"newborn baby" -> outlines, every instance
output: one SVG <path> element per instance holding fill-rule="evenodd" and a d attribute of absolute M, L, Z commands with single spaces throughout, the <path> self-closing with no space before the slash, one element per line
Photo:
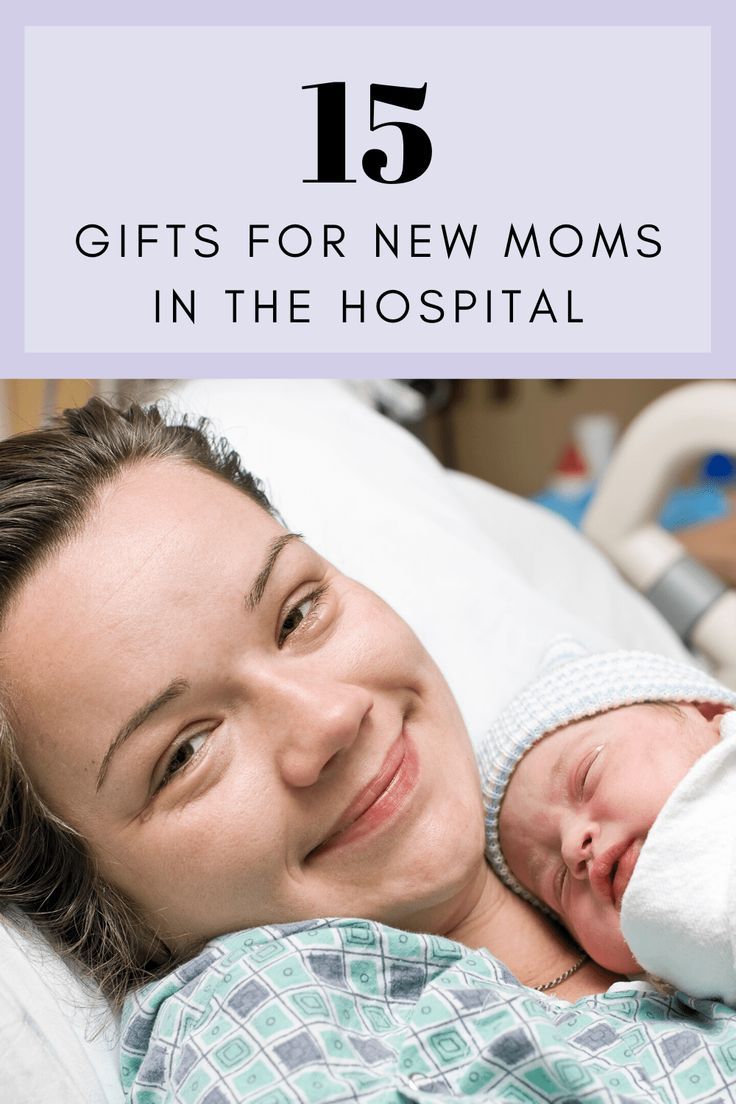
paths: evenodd
<path fill-rule="evenodd" d="M 567 640 L 550 656 L 539 679 L 513 700 L 490 730 L 479 754 L 487 813 L 487 857 L 509 887 L 555 916 L 596 962 L 617 973 L 639 973 L 644 968 L 692 993 L 693 951 L 714 943 L 713 932 L 704 926 L 702 900 L 695 915 L 684 886 L 688 877 L 711 883 L 696 844 L 713 822 L 712 777 L 723 778 L 724 762 L 731 759 L 736 777 L 736 695 L 699 670 L 661 656 L 637 652 L 586 654 Z M 728 943 L 728 910 L 724 888 L 711 920 L 723 929 L 720 964 L 706 984 L 721 991 L 696 994 L 723 997 L 727 989 L 721 973 L 724 956 L 735 962 Z M 696 846 L 686 871 L 682 868 L 688 841 Z M 638 858 L 650 873 L 639 878 Z M 703 964 L 698 960 L 696 977 L 704 977 Z M 733 740 L 721 741 L 731 727 Z"/>

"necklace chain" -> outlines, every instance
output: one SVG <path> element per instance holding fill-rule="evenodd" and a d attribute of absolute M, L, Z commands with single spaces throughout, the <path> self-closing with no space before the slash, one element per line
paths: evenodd
<path fill-rule="evenodd" d="M 584 951 L 579 958 L 563 973 L 542 985 L 534 987 L 536 991 L 545 992 L 555 988 L 572 976 L 589 960 L 589 955 Z"/>

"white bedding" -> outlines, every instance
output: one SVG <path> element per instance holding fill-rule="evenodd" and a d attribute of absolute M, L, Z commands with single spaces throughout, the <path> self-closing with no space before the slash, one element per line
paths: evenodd
<path fill-rule="evenodd" d="M 720 741 L 696 762 L 667 800 L 648 835 L 621 903 L 621 930 L 634 955 L 644 969 L 695 997 L 715 998 L 736 1008 L 736 849 L 733 830 L 734 788 L 736 784 L 736 711 L 731 710 L 720 719 Z"/>
<path fill-rule="evenodd" d="M 104 1003 L 92 993 L 30 927 L 21 921 L 21 929 L 0 922 L 0 1045 L 2 1077 L 0 1081 L 0 1099 L 8 1104 L 116 1104 L 122 1099 L 115 1046 L 115 1026 Z"/>
<path fill-rule="evenodd" d="M 178 409 L 211 416 L 255 473 L 261 475 L 285 520 L 345 571 L 373 587 L 408 619 L 444 670 L 458 698 L 473 739 L 477 741 L 500 706 L 531 677 L 550 638 L 567 631 L 591 648 L 629 645 L 682 656 L 682 646 L 658 615 L 619 578 L 593 547 L 564 522 L 538 507 L 466 476 L 446 472 L 412 436 L 372 411 L 337 381 L 202 380 L 165 388 Z M 29 944 L 0 925 L 1 1042 L 5 1087 L 13 1085 L 13 1104 L 42 1101 L 121 1104 L 114 1056 L 105 1038 L 89 1042 L 88 996 L 65 967 L 47 952 L 29 957 Z"/>

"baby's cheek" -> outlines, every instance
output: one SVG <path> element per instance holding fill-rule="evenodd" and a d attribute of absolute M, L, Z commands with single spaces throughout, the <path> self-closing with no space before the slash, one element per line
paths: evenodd
<path fill-rule="evenodd" d="M 641 973 L 641 968 L 619 931 L 616 938 L 612 939 L 606 947 L 605 951 L 600 957 L 590 954 L 595 960 L 612 972 L 624 975 L 635 975 Z"/>
<path fill-rule="evenodd" d="M 583 946 L 583 938 L 578 930 L 578 926 L 575 921 L 574 911 L 569 909 L 561 910 L 558 914 L 559 922 L 581 947 Z"/>
<path fill-rule="evenodd" d="M 509 799 L 512 795 L 507 791 L 499 816 L 499 841 L 502 853 L 508 867 L 512 874 L 526 889 L 530 889 L 525 859 L 529 854 L 529 841 L 517 816 L 516 803 Z"/>
<path fill-rule="evenodd" d="M 640 968 L 624 939 L 620 927 L 620 918 L 613 908 L 606 908 L 603 915 L 591 908 L 580 908 L 576 914 L 568 917 L 562 917 L 563 924 L 583 950 L 587 952 L 593 961 L 614 973 L 623 974 L 640 973 Z"/>

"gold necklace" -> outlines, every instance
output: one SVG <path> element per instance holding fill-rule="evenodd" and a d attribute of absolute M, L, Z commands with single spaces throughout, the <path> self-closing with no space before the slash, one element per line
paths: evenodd
<path fill-rule="evenodd" d="M 589 960 L 589 955 L 584 951 L 573 965 L 563 973 L 549 981 L 541 985 L 533 987 L 536 991 L 545 992 L 554 989 L 573 975 Z"/>

